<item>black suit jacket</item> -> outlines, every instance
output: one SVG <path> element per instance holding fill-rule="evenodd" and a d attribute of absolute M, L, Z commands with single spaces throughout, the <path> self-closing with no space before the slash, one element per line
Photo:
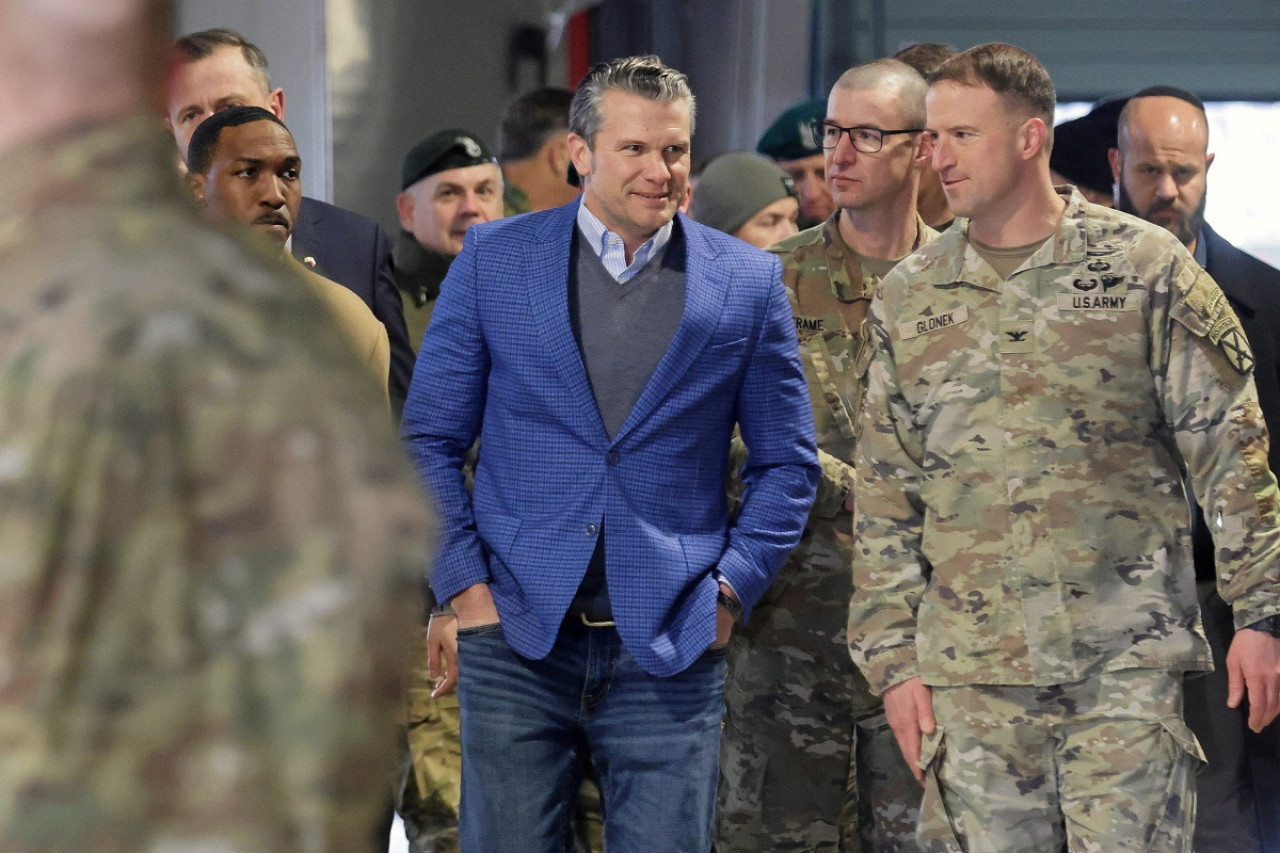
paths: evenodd
<path fill-rule="evenodd" d="M 1255 358 L 1254 377 L 1264 418 L 1272 438 L 1269 454 L 1269 462 L 1273 472 L 1280 472 L 1280 271 L 1235 247 L 1215 232 L 1206 224 L 1203 228 L 1206 253 L 1206 270 L 1220 286 L 1239 317 Z"/>
<path fill-rule="evenodd" d="M 361 298 L 386 328 L 390 347 L 390 368 L 388 388 L 394 413 L 399 416 L 413 371 L 414 355 L 409 341 L 400 298 L 395 282 L 392 260 L 392 244 L 383 229 L 371 219 L 315 199 L 304 197 L 292 235 L 292 254 L 320 274 L 350 289 Z"/>
<path fill-rule="evenodd" d="M 1280 271 L 1235 247 L 1205 224 L 1202 231 L 1206 253 L 1205 268 L 1222 290 L 1239 318 L 1255 358 L 1254 377 L 1261 409 L 1270 434 L 1269 465 L 1280 476 Z M 1214 579 L 1213 544 L 1202 516 L 1197 510 L 1193 539 L 1197 580 L 1206 581 Z"/>

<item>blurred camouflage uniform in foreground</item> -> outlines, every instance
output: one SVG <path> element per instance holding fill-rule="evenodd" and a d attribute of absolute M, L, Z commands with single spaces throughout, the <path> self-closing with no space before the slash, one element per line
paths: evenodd
<path fill-rule="evenodd" d="M 780 258 L 793 310 L 815 418 L 823 478 L 802 539 L 746 624 L 735 629 L 729 648 L 716 836 L 716 853 L 775 851 L 897 853 L 916 850 L 915 837 L 921 789 L 901 755 L 883 714 L 882 705 L 851 661 L 845 640 L 851 584 L 852 520 L 848 499 L 854 484 L 853 455 L 862 385 L 854 366 L 869 302 L 878 282 L 839 235 L 837 211 L 825 222 L 770 247 Z M 918 220 L 919 246 L 937 234 Z"/>
<path fill-rule="evenodd" d="M 421 611 L 419 584 L 434 528 L 377 386 L 319 302 L 267 260 L 252 261 L 241 244 L 202 225 L 174 181 L 172 144 L 147 116 L 112 126 L 79 129 L 0 156 L 0 743 L 0 848 L 9 853 L 212 851 L 227 853 L 372 851 L 395 758 L 396 718 L 404 697 L 404 671 Z"/>
<path fill-rule="evenodd" d="M 857 462 L 855 590 L 850 613 L 850 646 L 877 693 L 917 675 L 934 688 L 940 728 L 925 740 L 922 762 L 932 778 L 921 818 L 932 849 L 1057 850 L 1065 818 L 1081 851 L 1101 836 L 1107 850 L 1172 850 L 1150 840 L 1168 831 L 1191 843 L 1193 787 L 1187 779 L 1202 757 L 1180 714 L 1179 674 L 1212 667 L 1198 612 L 1183 466 L 1214 531 L 1220 591 L 1240 628 L 1280 611 L 1280 494 L 1267 466 L 1267 442 L 1252 380 L 1249 347 L 1221 291 L 1168 231 L 1088 203 L 1072 190 L 1056 232 L 1004 281 L 969 243 L 966 219 L 897 266 L 874 298 L 868 326 L 873 343 Z M 1054 773 L 1052 727 L 1023 728 L 1018 752 L 1043 758 L 1033 766 L 1002 764 L 996 752 L 1013 731 L 998 730 L 986 744 L 988 702 L 1022 700 L 1021 719 L 1039 721 L 1049 692 L 1060 691 L 1068 707 L 1058 731 L 1079 750 L 1112 760 L 1089 779 Z M 1024 809 L 1054 802 L 1056 841 L 1027 843 L 996 802 L 1003 793 L 1015 794 Z M 1141 774 L 1166 772 L 1158 801 L 1100 802 L 1088 794 L 1109 781 L 1128 789 Z M 964 812 L 962 797 L 986 789 L 990 800 L 981 837 L 973 823 L 946 819 Z M 1125 677 L 1169 690 L 1130 687 L 1126 701 L 1099 694 Z M 1156 826 L 1148 821 L 1166 801 L 1178 826 Z M 1158 749 L 1166 752 L 1165 772 L 1146 762 Z"/>

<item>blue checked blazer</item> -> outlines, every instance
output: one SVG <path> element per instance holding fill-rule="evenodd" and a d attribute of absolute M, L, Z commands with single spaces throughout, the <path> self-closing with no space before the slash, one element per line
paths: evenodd
<path fill-rule="evenodd" d="M 419 354 L 403 419 L 404 436 L 442 516 L 442 543 L 428 578 L 437 598 L 444 602 L 474 583 L 488 582 L 509 644 L 518 654 L 537 659 L 546 656 L 585 572 L 603 521 L 609 596 L 620 637 L 639 664 L 656 676 L 682 671 L 714 641 L 717 571 L 732 586 L 747 609 L 761 596 L 801 534 L 819 475 L 810 403 L 779 263 L 775 257 L 681 216 L 676 225 L 686 244 L 686 302 L 675 336 L 624 425 L 611 441 L 603 425 L 571 325 L 568 302 L 570 252 L 579 201 L 560 208 L 471 227 L 445 281 Z M 732 520 L 724 493 L 728 451 L 735 423 L 749 449 L 745 500 Z M 463 459 L 476 436 L 481 438 L 473 495 L 464 487 Z"/>

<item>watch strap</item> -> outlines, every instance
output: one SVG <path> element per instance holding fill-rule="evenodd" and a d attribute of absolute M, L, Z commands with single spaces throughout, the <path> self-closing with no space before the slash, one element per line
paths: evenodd
<path fill-rule="evenodd" d="M 724 607 L 729 612 L 735 623 L 740 622 L 743 616 L 744 610 L 742 604 L 735 598 L 727 594 L 723 589 L 719 589 L 717 595 L 717 601 L 719 605 Z"/>

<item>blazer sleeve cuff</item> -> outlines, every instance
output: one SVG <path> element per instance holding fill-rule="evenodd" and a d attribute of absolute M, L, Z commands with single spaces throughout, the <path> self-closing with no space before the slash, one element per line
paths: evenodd
<path fill-rule="evenodd" d="M 487 570 L 480 568 L 463 571 L 438 568 L 431 572 L 429 584 L 439 605 L 448 606 L 452 598 L 471 586 L 481 583 L 491 583 L 492 579 Z"/>
<path fill-rule="evenodd" d="M 712 577 L 718 581 L 722 581 L 732 588 L 743 608 L 743 619 L 747 617 L 756 603 L 763 595 L 772 581 L 772 575 L 765 577 L 755 565 L 731 547 L 725 551 L 716 567 L 712 570 Z"/>

